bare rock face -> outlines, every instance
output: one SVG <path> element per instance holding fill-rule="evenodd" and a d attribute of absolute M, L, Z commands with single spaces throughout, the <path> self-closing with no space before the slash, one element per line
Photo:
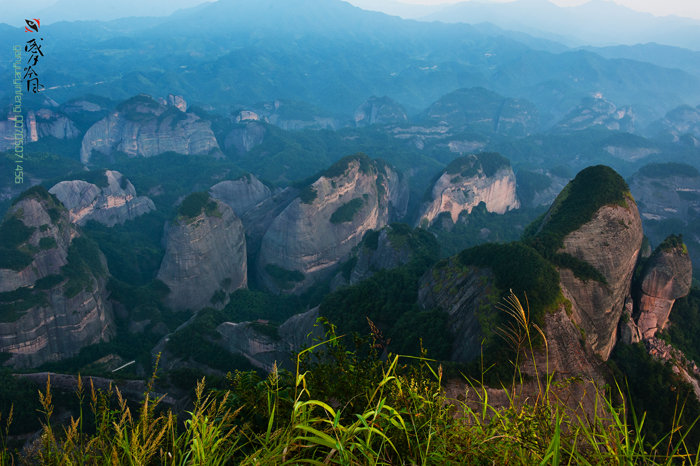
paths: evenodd
<path fill-rule="evenodd" d="M 690 291 L 692 279 L 692 264 L 686 247 L 678 236 L 669 236 L 655 251 L 646 263 L 641 280 L 641 286 L 639 302 L 639 316 L 637 320 L 637 324 L 644 339 L 650 339 L 659 331 L 663 330 L 668 321 L 669 316 L 675 300 L 686 296 Z"/>
<path fill-rule="evenodd" d="M 24 193 L 9 211 L 0 227 L 4 241 L 0 266 L 0 351 L 11 354 L 7 364 L 17 367 L 29 367 L 75 355 L 82 347 L 110 339 L 115 331 L 111 304 L 107 299 L 106 285 L 108 274 L 105 258 L 94 243 L 84 237 L 70 224 L 67 210 L 43 188 L 35 187 Z"/>
<path fill-rule="evenodd" d="M 272 190 L 253 175 L 247 175 L 235 180 L 229 180 L 218 183 L 210 188 L 210 193 L 212 197 L 223 202 L 232 208 L 237 216 L 242 216 L 265 200 L 272 196 Z"/>
<path fill-rule="evenodd" d="M 420 280 L 418 299 L 419 306 L 425 309 L 439 308 L 448 313 L 448 326 L 453 337 L 453 345 L 450 360 L 468 362 L 479 356 L 481 349 L 482 337 L 482 329 L 478 319 L 477 312 L 482 306 L 493 307 L 490 296 L 493 289 L 494 277 L 490 270 L 461 265 L 456 259 L 451 259 L 447 264 L 430 269 Z"/>
<path fill-rule="evenodd" d="M 57 197 L 69 211 L 71 222 L 84 226 L 90 219 L 111 227 L 137 217 L 156 209 L 152 199 L 145 196 L 137 196 L 134 186 L 120 173 L 116 171 L 106 170 L 103 176 L 106 181 L 106 186 L 101 187 L 83 180 L 63 181 L 53 186 L 49 192 Z"/>
<path fill-rule="evenodd" d="M 83 139 L 81 149 L 81 162 L 89 163 L 93 150 L 108 155 L 116 151 L 124 153 L 131 157 L 148 157 L 170 151 L 185 154 L 213 154 L 219 156 L 221 152 L 209 122 L 201 120 L 195 113 L 185 113 L 175 106 L 168 106 L 145 95 L 139 95 L 120 104 L 115 111 L 93 125 L 86 133 Z"/>
<path fill-rule="evenodd" d="M 46 108 L 35 111 L 31 111 L 27 112 L 27 122 L 29 134 L 29 141 L 34 142 L 46 137 L 53 137 L 57 139 L 74 139 L 80 136 L 81 133 L 73 122 L 64 115 Z"/>
<path fill-rule="evenodd" d="M 467 130 L 487 134 L 504 134 L 516 137 L 522 137 L 533 133 L 539 127 L 539 119 L 536 106 L 527 100 L 507 98 L 486 89 L 480 88 L 460 89 L 444 96 L 430 106 L 423 116 L 424 119 L 435 123 L 443 123 L 455 130 Z"/>
<path fill-rule="evenodd" d="M 558 266 L 563 295 L 572 302 L 572 320 L 585 331 L 587 345 L 604 360 L 608 358 L 617 340 L 617 327 L 627 299 L 631 292 L 631 280 L 641 247 L 643 236 L 641 221 L 636 205 L 623 179 L 609 167 L 595 166 L 583 170 L 560 194 L 548 212 L 540 226 L 539 238 L 540 250 Z"/>
<path fill-rule="evenodd" d="M 314 337 L 322 336 L 319 327 L 313 327 L 319 315 L 319 307 L 293 316 L 277 327 L 275 336 L 270 336 L 270 332 L 259 332 L 260 326 L 270 326 L 268 322 L 242 322 L 238 323 L 226 322 L 217 327 L 217 331 L 222 337 L 220 341 L 232 354 L 241 354 L 254 366 L 270 372 L 275 364 L 280 368 L 294 369 L 290 359 L 294 353 L 312 345 Z"/>
<path fill-rule="evenodd" d="M 417 224 L 426 227 L 434 223 L 438 216 L 443 213 L 449 213 L 452 223 L 457 223 L 459 216 L 462 212 L 471 213 L 472 209 L 483 201 L 488 211 L 502 214 L 509 210 L 521 207 L 516 195 L 516 183 L 515 176 L 508 160 L 497 154 L 491 153 L 483 153 L 459 158 L 454 160 L 437 180 L 430 190 L 429 200 L 422 205 L 419 218 Z"/>
<path fill-rule="evenodd" d="M 352 250 L 369 230 L 381 228 L 393 219 L 404 216 L 407 204 L 407 188 L 405 182 L 394 169 L 361 154 L 344 158 L 327 170 L 315 181 L 304 188 L 298 198 L 291 202 L 273 221 L 263 237 L 259 254 L 257 271 L 263 284 L 273 291 L 299 292 L 307 288 L 318 279 L 329 276 L 338 264 L 349 257 Z"/>
<path fill-rule="evenodd" d="M 399 104 L 393 100 L 387 97 L 381 97 L 372 96 L 356 109 L 354 116 L 354 121 L 356 126 L 367 126 L 377 124 L 399 124 L 408 122 L 408 117 L 404 108 Z"/>
<path fill-rule="evenodd" d="M 226 136 L 224 140 L 224 148 L 227 150 L 234 149 L 238 155 L 243 155 L 262 143 L 267 132 L 265 124 L 259 121 L 250 119 L 244 120 L 233 128 Z"/>
<path fill-rule="evenodd" d="M 53 137 L 57 139 L 74 139 L 80 137 L 81 133 L 72 120 L 62 113 L 48 108 L 42 108 L 36 111 L 31 110 L 27 111 L 25 115 L 21 115 L 23 123 L 22 133 L 25 143 L 35 142 L 46 137 Z M 15 138 L 15 114 L 10 112 L 5 120 L 0 121 L 0 151 L 10 150 L 14 146 Z"/>
<path fill-rule="evenodd" d="M 603 98 L 601 94 L 596 96 L 583 99 L 580 105 L 575 108 L 561 121 L 555 126 L 554 130 L 559 131 L 579 131 L 592 128 L 605 128 L 610 130 L 614 130 L 628 132 L 633 132 L 635 119 L 633 113 L 629 107 L 618 108 L 615 104 Z"/>
<path fill-rule="evenodd" d="M 432 234 L 420 229 L 412 230 L 408 225 L 401 223 L 395 223 L 385 227 L 378 231 L 367 232 L 351 258 L 342 266 L 340 272 L 333 278 L 330 289 L 334 290 L 342 286 L 353 285 L 370 277 L 378 271 L 392 269 L 408 263 L 413 259 L 419 257 L 437 257 L 439 249 L 437 242 Z"/>
<path fill-rule="evenodd" d="M 206 306 L 223 307 L 228 300 L 228 294 L 237 289 L 247 287 L 247 261 L 245 236 L 241 222 L 230 207 L 222 202 L 209 198 L 208 193 L 195 193 L 184 199 L 180 208 L 178 217 L 168 229 L 166 251 L 157 277 L 171 289 L 165 303 L 176 311 L 190 310 L 195 312 Z"/>
<path fill-rule="evenodd" d="M 700 106 L 694 107 L 683 105 L 668 112 L 664 118 L 652 124 L 647 132 L 666 141 L 675 143 L 686 142 L 698 148 L 698 138 L 700 138 Z"/>

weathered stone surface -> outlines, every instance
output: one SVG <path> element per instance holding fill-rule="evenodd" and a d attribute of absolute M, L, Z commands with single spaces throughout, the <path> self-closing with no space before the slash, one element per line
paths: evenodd
<path fill-rule="evenodd" d="M 592 128 L 605 128 L 610 130 L 614 130 L 628 132 L 633 132 L 635 120 L 634 115 L 629 107 L 623 107 L 619 108 L 613 103 L 598 95 L 585 99 L 556 125 L 554 130 L 559 131 L 579 131 Z"/>
<path fill-rule="evenodd" d="M 625 301 L 624 309 L 620 320 L 619 329 L 620 341 L 625 344 L 632 344 L 640 342 L 642 338 L 640 330 L 633 318 L 633 301 L 631 297 L 627 297 Z"/>
<path fill-rule="evenodd" d="M 516 195 L 516 180 L 511 166 L 507 162 L 492 173 L 487 174 L 479 161 L 479 157 L 487 157 L 486 153 L 478 156 L 472 155 L 458 159 L 454 162 L 463 161 L 460 167 L 448 167 L 432 186 L 430 200 L 422 205 L 417 224 L 423 226 L 430 226 L 441 213 L 449 213 L 453 223 L 457 223 L 460 214 L 465 211 L 470 214 L 474 207 L 484 202 L 488 211 L 502 214 L 509 210 L 520 208 L 519 200 Z"/>
<path fill-rule="evenodd" d="M 222 202 L 213 200 L 216 204 L 216 210 L 209 216 L 205 210 L 192 219 L 180 217 L 167 228 L 166 252 L 157 275 L 171 290 L 165 302 L 173 309 L 180 311 L 184 310 L 197 311 L 206 306 L 222 306 L 226 304 L 230 292 L 247 286 L 247 261 L 245 236 L 241 222 L 230 207 Z M 222 301 L 211 302 L 216 292 L 223 292 Z"/>
<path fill-rule="evenodd" d="M 107 299 L 107 269 L 105 257 L 97 249 L 93 258 L 78 257 L 78 251 L 69 254 L 69 246 L 81 237 L 80 233 L 70 224 L 67 211 L 44 190 L 42 195 L 34 195 L 24 198 L 11 208 L 8 214 L 21 220 L 26 226 L 35 228 L 28 240 L 20 247 L 34 251 L 32 263 L 22 270 L 0 269 L 0 292 L 7 292 L 22 289 L 28 294 L 26 298 L 0 304 L 3 318 L 0 324 L 0 351 L 12 354 L 7 364 L 17 367 L 29 367 L 75 355 L 84 346 L 107 340 L 115 333 L 111 303 Z M 61 269 L 70 261 L 84 261 L 79 285 Z M 50 276 L 55 276 L 56 281 L 49 286 L 36 287 L 37 281 Z M 13 304 L 23 310 L 13 315 L 7 308 Z M 48 240 L 50 245 L 42 246 Z"/>
<path fill-rule="evenodd" d="M 645 266 L 642 277 L 639 304 L 639 315 L 637 323 L 644 339 L 648 339 L 665 328 L 675 300 L 686 296 L 690 290 L 692 279 L 692 265 L 686 247 L 682 243 L 665 249 L 662 244 L 652 255 Z"/>
<path fill-rule="evenodd" d="M 328 277 L 340 262 L 346 259 L 368 230 L 381 228 L 392 220 L 405 214 L 407 199 L 407 188 L 405 182 L 396 171 L 363 155 L 346 157 L 328 170 L 334 171 L 330 176 L 328 171 L 306 188 L 308 197 L 295 199 L 274 220 L 263 237 L 258 262 L 258 273 L 265 286 L 274 291 L 299 292 L 307 288 L 318 279 Z"/>
<path fill-rule="evenodd" d="M 262 143 L 267 132 L 265 125 L 257 120 L 247 120 L 235 126 L 226 136 L 224 140 L 224 148 L 227 150 L 234 149 L 238 155 L 243 155 Z"/>
<path fill-rule="evenodd" d="M 42 108 L 36 111 L 28 110 L 24 115 L 20 114 L 22 124 L 20 133 L 16 133 L 15 114 L 11 112 L 7 114 L 7 119 L 0 121 L 0 151 L 10 150 L 14 148 L 15 138 L 16 134 L 21 135 L 24 139 L 25 144 L 38 141 L 40 139 L 48 137 L 53 137 L 57 139 L 74 139 L 80 137 L 81 133 L 74 123 L 65 115 L 57 111 L 46 108 Z"/>
<path fill-rule="evenodd" d="M 448 326 L 453 338 L 453 345 L 450 360 L 466 362 L 473 360 L 480 355 L 482 339 L 482 330 L 476 312 L 483 306 L 493 306 L 489 295 L 493 290 L 494 277 L 490 270 L 462 266 L 452 259 L 447 265 L 431 269 L 421 278 L 419 287 L 418 302 L 423 309 L 439 308 L 448 314 Z"/>
<path fill-rule="evenodd" d="M 90 219 L 111 227 L 137 217 L 156 209 L 152 199 L 145 196 L 137 196 L 134 186 L 119 172 L 107 170 L 104 172 L 108 185 L 102 188 L 82 180 L 64 181 L 53 186 L 49 191 L 57 197 L 65 207 L 69 209 L 71 222 L 84 226 Z"/>
<path fill-rule="evenodd" d="M 408 117 L 405 109 L 398 103 L 387 97 L 380 97 L 372 96 L 357 108 L 354 114 L 354 121 L 356 126 L 367 126 L 377 124 L 399 124 L 408 122 Z"/>
<path fill-rule="evenodd" d="M 194 113 L 186 113 L 175 107 L 162 104 L 145 95 L 139 95 L 119 105 L 115 111 L 93 125 L 86 133 L 83 139 L 81 149 L 81 162 L 89 163 L 93 150 L 108 155 L 116 151 L 124 153 L 131 157 L 148 157 L 170 151 L 185 154 L 205 154 L 222 155 L 209 122 L 203 120 Z"/>
<path fill-rule="evenodd" d="M 319 315 L 319 309 L 318 307 L 291 317 L 277 328 L 277 339 L 256 330 L 256 326 L 263 325 L 270 325 L 265 322 L 245 322 L 237 323 L 227 322 L 217 326 L 217 331 L 222 337 L 221 344 L 232 353 L 244 355 L 253 366 L 258 367 L 266 371 L 272 370 L 274 363 L 280 368 L 293 369 L 292 358 L 294 353 L 312 345 L 315 337 L 321 336 L 320 327 L 313 327 Z"/>
<path fill-rule="evenodd" d="M 533 133 L 539 127 L 539 119 L 537 109 L 534 104 L 525 100 L 508 98 L 483 88 L 460 89 L 444 96 L 430 106 L 423 116 L 424 119 L 435 123 L 442 123 L 455 130 L 468 130 L 488 134 L 494 133 L 520 137 Z"/>
<path fill-rule="evenodd" d="M 564 237 L 564 246 L 559 252 L 566 253 L 591 265 L 603 275 L 607 283 L 602 283 L 592 279 L 585 281 L 577 278 L 569 268 L 559 268 L 563 295 L 572 302 L 573 320 L 586 332 L 586 342 L 604 361 L 608 358 L 617 340 L 617 326 L 623 311 L 626 297 L 630 295 L 631 280 L 640 250 L 643 236 L 641 221 L 636 205 L 631 196 L 626 196 L 626 206 L 607 205 L 600 208 L 589 222 Z"/>
<path fill-rule="evenodd" d="M 269 187 L 264 184 L 257 178 L 253 175 L 247 175 L 236 180 L 229 180 L 218 183 L 210 188 L 211 196 L 223 202 L 231 207 L 237 216 L 241 217 L 261 203 L 272 196 L 272 192 Z"/>

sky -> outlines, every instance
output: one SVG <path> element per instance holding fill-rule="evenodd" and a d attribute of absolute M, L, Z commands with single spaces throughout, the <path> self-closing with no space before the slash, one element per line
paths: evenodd
<path fill-rule="evenodd" d="M 676 15 L 700 19 L 700 0 L 612 0 L 616 3 L 634 10 L 651 13 L 657 16 Z M 457 3 L 462 0 L 400 0 L 401 3 L 414 4 L 435 5 Z M 581 5 L 589 0 L 549 0 L 560 6 L 572 6 Z M 509 0 L 494 0 L 503 2 Z M 481 1 L 489 1 L 487 0 L 478 0 Z"/>
<path fill-rule="evenodd" d="M 689 17 L 700 20 L 700 0 L 610 0 L 634 10 L 647 12 L 658 16 L 673 15 Z M 10 13 L 15 13 L 12 9 L 20 9 L 25 12 L 27 8 L 36 10 L 47 7 L 58 0 L 26 0 L 22 1 L 8 0 L 0 0 L 0 12 L 7 13 L 8 8 Z M 457 3 L 461 0 L 396 0 L 406 4 L 436 5 Z M 589 0 L 549 0 L 560 6 L 576 6 L 587 2 Z M 211 0 L 179 0 L 182 6 L 189 6 Z M 108 3 L 113 6 L 120 4 L 121 0 L 112 0 Z M 506 2 L 510 0 L 490 0 L 492 1 Z M 353 4 L 353 0 L 346 0 Z M 484 2 L 489 0 L 477 0 Z"/>

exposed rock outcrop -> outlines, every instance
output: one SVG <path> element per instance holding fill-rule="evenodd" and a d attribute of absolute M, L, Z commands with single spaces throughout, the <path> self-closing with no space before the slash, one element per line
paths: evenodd
<path fill-rule="evenodd" d="M 274 335 L 270 336 L 270 332 L 260 332 L 260 326 L 270 326 L 268 322 L 245 322 L 237 323 L 227 322 L 217 326 L 217 332 L 223 337 L 220 341 L 227 350 L 234 354 L 241 354 L 254 366 L 267 371 L 272 370 L 274 364 L 281 368 L 294 369 L 291 360 L 294 353 L 312 345 L 314 338 L 322 336 L 322 330 L 318 327 L 313 327 L 319 315 L 319 309 L 316 307 L 308 311 L 293 316 L 277 327 Z"/>
<path fill-rule="evenodd" d="M 696 107 L 692 107 L 688 105 L 683 105 L 668 112 L 664 118 L 651 124 L 647 132 L 656 137 L 668 142 L 681 143 L 688 143 L 693 146 L 700 147 L 700 106 Z"/>
<path fill-rule="evenodd" d="M 605 361 L 608 357 L 617 340 L 617 327 L 627 299 L 631 292 L 631 280 L 641 247 L 643 235 L 640 217 L 635 203 L 624 180 L 609 167 L 595 166 L 583 170 L 559 195 L 539 226 L 538 237 L 535 241 L 541 251 L 558 265 L 563 295 L 572 302 L 572 320 L 585 331 L 587 345 Z"/>
<path fill-rule="evenodd" d="M 256 120 L 247 120 L 238 124 L 225 136 L 224 143 L 225 150 L 235 150 L 236 154 L 243 155 L 262 143 L 267 132 L 265 124 Z"/>
<path fill-rule="evenodd" d="M 137 196 L 134 186 L 119 172 L 106 170 L 101 177 L 107 181 L 102 180 L 103 187 L 81 180 L 63 181 L 53 186 L 49 192 L 57 197 L 65 207 L 69 210 L 71 222 L 84 226 L 90 219 L 111 227 L 137 217 L 156 209 L 152 199 L 145 196 Z"/>
<path fill-rule="evenodd" d="M 408 225 L 395 223 L 385 227 L 378 231 L 371 231 L 366 233 L 352 258 L 341 267 L 341 272 L 334 277 L 331 284 L 331 289 L 336 289 L 342 286 L 353 285 L 371 276 L 376 272 L 380 270 L 396 268 L 409 262 L 418 256 L 437 257 L 439 248 L 433 235 L 424 230 L 411 230 Z"/>
<path fill-rule="evenodd" d="M 183 200 L 177 218 L 167 229 L 166 252 L 157 275 L 171 290 L 165 302 L 173 309 L 179 311 L 186 310 L 197 311 L 206 306 L 223 307 L 228 301 L 228 295 L 235 290 L 247 286 L 247 261 L 245 236 L 241 222 L 230 207 L 222 202 L 210 198 L 207 193 L 194 193 Z"/>
<path fill-rule="evenodd" d="M 272 196 L 272 190 L 253 175 L 249 174 L 238 179 L 223 181 L 211 187 L 210 192 L 211 196 L 223 202 L 231 207 L 237 216 L 242 216 L 262 202 Z"/>
<path fill-rule="evenodd" d="M 47 137 L 52 137 L 58 139 L 74 139 L 80 137 L 81 133 L 72 120 L 62 113 L 48 108 L 42 108 L 35 111 L 31 110 L 27 111 L 25 115 L 20 115 L 22 118 L 22 134 L 25 144 L 31 143 Z M 14 146 L 16 130 L 15 126 L 14 113 L 8 113 L 6 120 L 0 121 L 0 151 L 8 150 Z"/>
<path fill-rule="evenodd" d="M 509 210 L 519 208 L 520 204 L 516 195 L 516 183 L 515 176 L 508 160 L 496 153 L 483 153 L 457 158 L 448 166 L 431 187 L 427 202 L 423 203 L 417 223 L 422 226 L 430 226 L 441 213 L 449 213 L 452 223 L 457 223 L 459 216 L 462 212 L 470 213 L 472 209 L 480 203 L 484 202 L 488 211 L 502 214 Z"/>
<path fill-rule="evenodd" d="M 634 115 L 629 107 L 623 107 L 619 108 L 613 103 L 599 95 L 583 99 L 579 105 L 575 108 L 556 125 L 554 130 L 559 131 L 579 131 L 594 128 L 602 128 L 633 133 L 635 120 Z"/>
<path fill-rule="evenodd" d="M 35 187 L 24 193 L 8 212 L 0 228 L 3 241 L 2 260 L 0 266 L 0 351 L 11 354 L 7 364 L 19 367 L 29 367 L 75 355 L 82 347 L 109 339 L 115 332 L 111 305 L 107 299 L 106 285 L 108 274 L 105 258 L 94 243 L 84 237 L 70 224 L 68 211 L 42 187 Z"/>
<path fill-rule="evenodd" d="M 419 305 L 425 309 L 440 308 L 448 314 L 448 326 L 453 338 L 453 345 L 450 360 L 467 362 L 479 357 L 483 336 L 477 313 L 482 306 L 491 307 L 495 304 L 490 295 L 493 290 L 494 277 L 490 270 L 464 266 L 455 259 L 451 259 L 447 264 L 431 269 L 421 278 L 418 299 Z"/>
<path fill-rule="evenodd" d="M 300 195 L 275 218 L 263 237 L 258 262 L 258 273 L 263 284 L 273 291 L 299 292 L 307 288 L 318 279 L 328 277 L 339 263 L 348 258 L 352 250 L 361 240 L 366 231 L 382 227 L 391 221 L 405 215 L 408 193 L 405 181 L 394 169 L 378 161 L 370 160 L 364 153 L 344 158 L 325 171 L 313 182 L 301 190 Z"/>
<path fill-rule="evenodd" d="M 372 96 L 357 108 L 354 114 L 354 121 L 356 126 L 367 126 L 377 124 L 399 124 L 408 122 L 408 117 L 405 109 L 398 103 L 386 96 L 382 97 Z"/>
<path fill-rule="evenodd" d="M 89 163 L 93 150 L 108 156 L 116 151 L 124 153 L 130 157 L 148 157 L 170 151 L 185 154 L 207 154 L 222 155 L 209 122 L 203 120 L 194 113 L 185 113 L 177 107 L 164 105 L 145 95 L 139 95 L 120 104 L 115 111 L 93 125 L 86 133 L 83 139 L 81 149 L 81 162 Z"/>
<path fill-rule="evenodd" d="M 423 116 L 424 119 L 437 123 L 443 122 L 452 129 L 467 130 L 488 134 L 503 134 L 516 137 L 526 136 L 534 132 L 539 126 L 539 119 L 537 109 L 534 104 L 525 100 L 508 98 L 504 97 L 486 89 L 478 87 L 458 90 L 444 96 L 430 106 Z"/>
<path fill-rule="evenodd" d="M 664 329 L 666 325 L 675 300 L 687 296 L 690 290 L 692 279 L 692 266 L 687 249 L 681 238 L 672 235 L 656 249 L 645 265 L 641 281 L 639 301 L 639 313 L 637 324 L 644 340 L 654 337 L 656 333 Z"/>

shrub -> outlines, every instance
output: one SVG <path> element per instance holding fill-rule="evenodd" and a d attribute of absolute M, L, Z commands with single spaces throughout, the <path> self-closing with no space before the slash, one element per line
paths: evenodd
<path fill-rule="evenodd" d="M 363 198 L 354 198 L 337 208 L 333 213 L 330 218 L 330 222 L 334 224 L 338 224 L 352 221 L 354 217 L 357 213 L 362 207 L 364 203 Z"/>

